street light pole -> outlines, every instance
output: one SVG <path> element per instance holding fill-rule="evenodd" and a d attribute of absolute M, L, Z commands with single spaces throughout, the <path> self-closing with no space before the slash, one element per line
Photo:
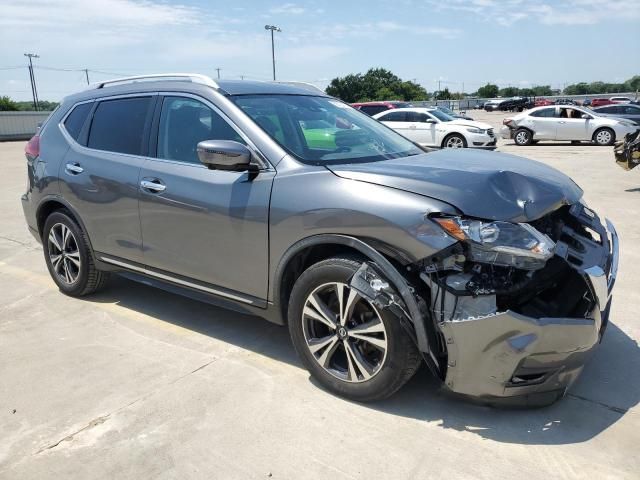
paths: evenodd
<path fill-rule="evenodd" d="M 29 58 L 29 71 L 32 91 L 34 106 L 35 111 L 39 111 L 38 105 L 39 101 L 38 97 L 35 77 L 33 67 L 32 58 L 39 58 L 39 55 L 31 53 L 26 53 L 23 55 Z"/>
<path fill-rule="evenodd" d="M 275 31 L 279 32 L 283 31 L 278 27 L 273 25 L 265 25 L 265 30 L 270 30 L 271 35 L 272 57 L 273 74 L 273 78 L 274 82 L 276 80 L 275 59 L 274 37 L 274 33 Z"/>

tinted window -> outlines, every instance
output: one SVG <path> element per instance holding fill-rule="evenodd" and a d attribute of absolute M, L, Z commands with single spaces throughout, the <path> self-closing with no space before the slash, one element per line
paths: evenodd
<path fill-rule="evenodd" d="M 388 110 L 388 107 L 380 105 L 378 106 L 364 106 L 360 107 L 360 110 L 365 113 L 369 115 L 374 115 L 381 112 Z"/>
<path fill-rule="evenodd" d="M 407 113 L 403 111 L 403 112 L 394 111 L 388 113 L 380 118 L 379 119 L 380 121 L 393 122 L 402 122 L 407 121 Z"/>
<path fill-rule="evenodd" d="M 536 111 L 531 113 L 530 116 L 537 117 L 544 117 L 548 118 L 551 117 L 555 117 L 555 111 L 556 111 L 555 107 L 551 108 L 547 108 L 539 110 Z"/>
<path fill-rule="evenodd" d="M 141 156 L 145 123 L 151 102 L 151 97 L 141 97 L 139 98 L 127 98 L 100 102 L 94 114 L 89 135 L 88 146 L 96 149 Z"/>
<path fill-rule="evenodd" d="M 628 106 L 622 107 L 624 109 L 624 113 L 627 114 L 640 115 L 640 107 L 630 105 L 626 105 Z"/>
<path fill-rule="evenodd" d="M 77 105 L 67 117 L 64 123 L 65 128 L 72 138 L 77 141 L 83 126 L 94 103 L 89 103 Z"/>
<path fill-rule="evenodd" d="M 426 122 L 429 117 L 425 114 L 424 113 L 412 112 L 407 112 L 407 121 L 414 122 Z"/>
<path fill-rule="evenodd" d="M 619 113 L 618 111 L 618 107 L 613 106 L 611 107 L 603 107 L 598 109 L 597 112 L 609 114 L 615 113 Z"/>
<path fill-rule="evenodd" d="M 230 140 L 245 143 L 236 131 L 218 114 L 201 102 L 193 99 L 180 97 L 168 97 L 164 99 L 160 118 L 157 153 L 158 158 L 176 160 L 199 164 L 197 152 L 197 143 L 206 140 Z M 273 120 L 266 118 L 265 122 L 274 128 L 278 128 Z"/>

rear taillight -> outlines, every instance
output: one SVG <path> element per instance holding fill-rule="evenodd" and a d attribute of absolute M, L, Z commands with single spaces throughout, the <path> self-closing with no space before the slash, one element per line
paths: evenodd
<path fill-rule="evenodd" d="M 40 139 L 39 135 L 34 135 L 27 144 L 25 148 L 25 153 L 28 159 L 33 159 L 39 156 L 40 150 Z"/>
<path fill-rule="evenodd" d="M 513 122 L 513 120 L 509 118 L 503 120 L 503 125 L 510 126 Z"/>

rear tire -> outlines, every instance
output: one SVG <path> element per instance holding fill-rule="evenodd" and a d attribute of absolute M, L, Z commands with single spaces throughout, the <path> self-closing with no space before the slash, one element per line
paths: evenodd
<path fill-rule="evenodd" d="M 379 309 L 348 287 L 351 279 L 363 262 L 353 257 L 334 257 L 312 265 L 298 278 L 291 292 L 288 314 L 288 328 L 296 351 L 313 378 L 332 393 L 357 401 L 376 401 L 390 396 L 403 386 L 415 373 L 421 364 L 421 357 L 414 343 L 397 318 L 387 310 Z"/>
<path fill-rule="evenodd" d="M 594 143 L 600 146 L 608 146 L 612 145 L 615 141 L 615 133 L 612 129 L 608 128 L 600 128 L 594 132 L 592 139 Z"/>
<path fill-rule="evenodd" d="M 90 294 L 103 287 L 108 277 L 108 273 L 97 270 L 94 263 L 88 239 L 85 233 L 66 210 L 58 210 L 49 215 L 44 224 L 42 241 L 45 259 L 50 275 L 60 290 L 69 296 L 78 297 Z"/>
<path fill-rule="evenodd" d="M 516 145 L 523 146 L 527 146 L 532 144 L 533 138 L 531 131 L 523 128 L 519 128 L 515 133 L 513 138 Z"/>

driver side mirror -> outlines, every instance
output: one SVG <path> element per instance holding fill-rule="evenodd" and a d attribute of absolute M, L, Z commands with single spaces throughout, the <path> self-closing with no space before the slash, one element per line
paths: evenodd
<path fill-rule="evenodd" d="M 586 114 L 582 114 L 581 117 L 583 119 L 590 119 L 591 117 L 590 115 Z"/>
<path fill-rule="evenodd" d="M 210 169 L 233 171 L 253 171 L 257 170 L 257 166 L 251 163 L 252 152 L 244 145 L 236 141 L 222 140 L 206 140 L 197 143 L 197 152 L 199 160 Z"/>
<path fill-rule="evenodd" d="M 432 124 L 438 123 L 435 121 L 437 120 L 431 119 L 433 118 L 429 118 L 425 120 L 425 123 Z"/>

